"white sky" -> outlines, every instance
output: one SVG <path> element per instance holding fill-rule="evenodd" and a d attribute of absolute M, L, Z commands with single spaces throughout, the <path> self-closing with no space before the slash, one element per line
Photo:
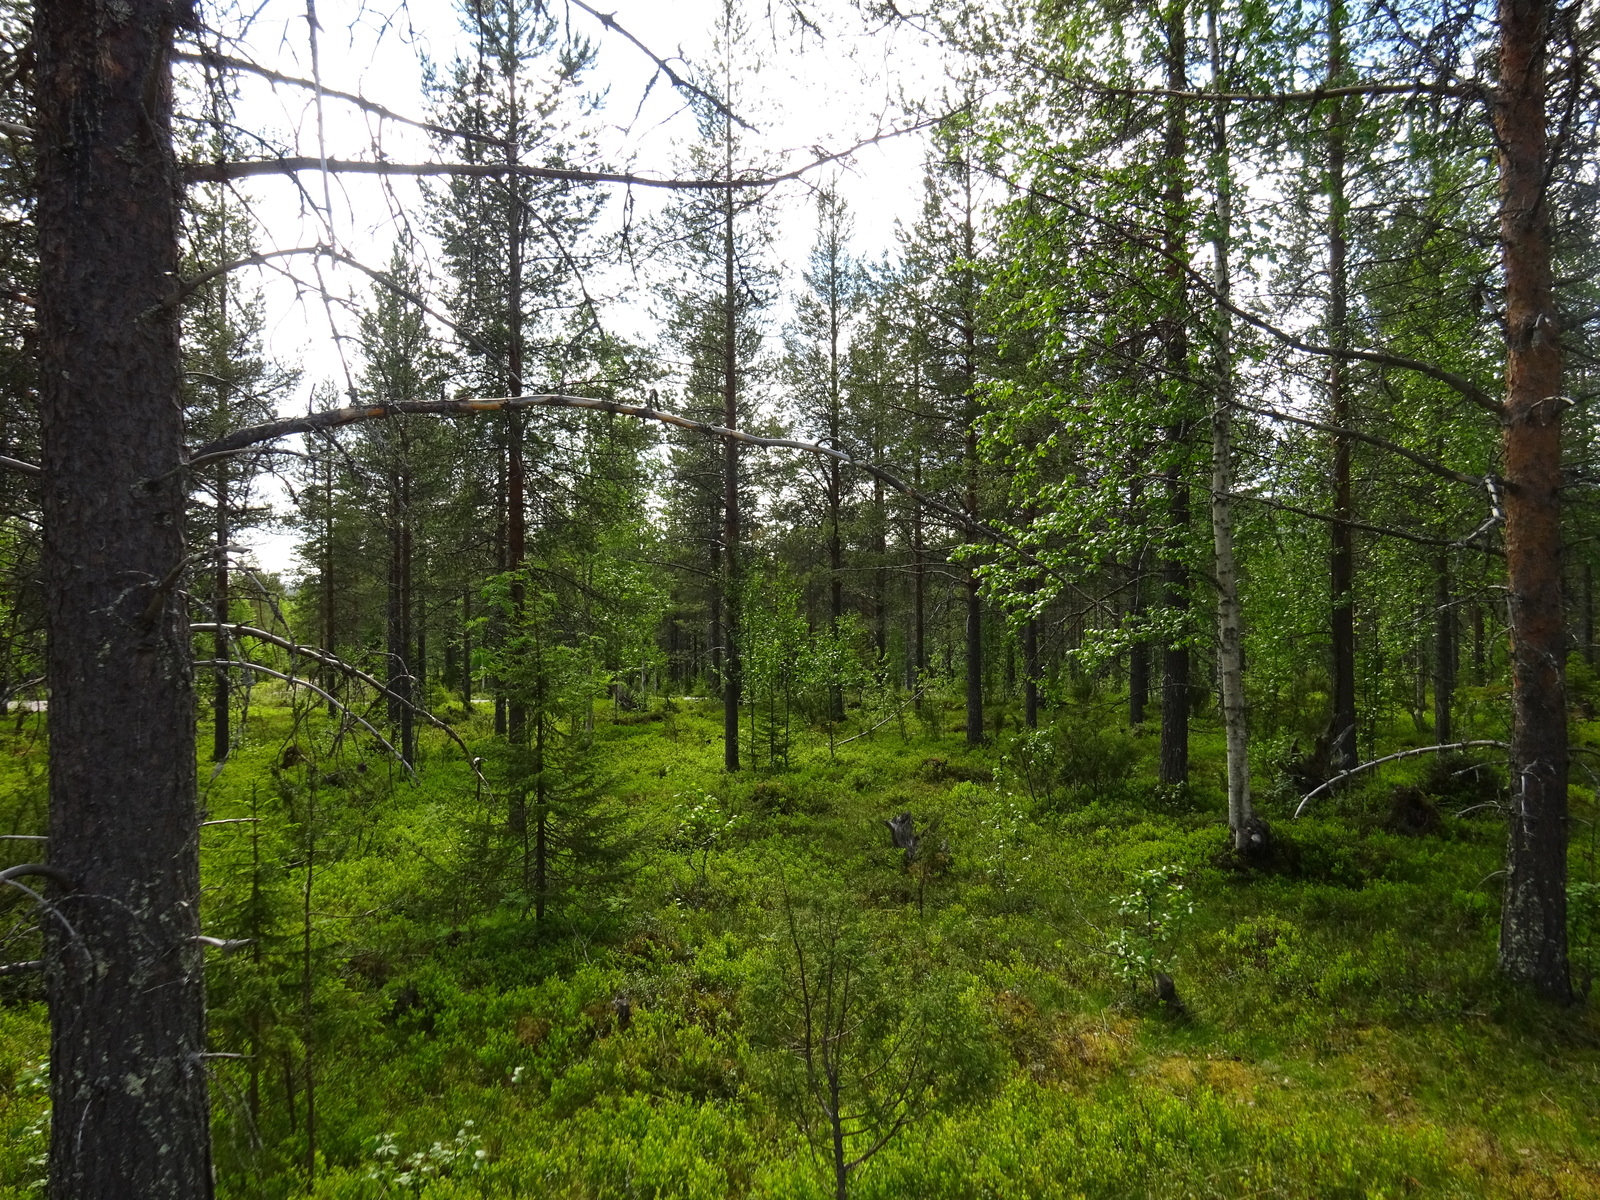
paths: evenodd
<path fill-rule="evenodd" d="M 760 0 L 744 0 L 745 14 L 760 58 L 759 145 L 792 166 L 907 121 L 898 98 L 925 99 L 938 93 L 943 77 L 939 52 L 908 28 L 866 30 L 848 0 L 824 0 L 805 9 L 828 36 L 795 36 L 787 14 Z M 421 86 L 423 57 L 447 64 L 461 40 L 460 27 L 449 0 L 367 0 L 319 0 L 319 68 L 324 87 L 359 94 L 406 116 L 427 117 Z M 407 214 L 416 227 L 421 195 L 414 180 L 305 174 L 297 182 L 274 178 L 251 181 L 245 189 L 258 219 L 258 250 L 312 245 L 329 239 L 366 264 L 381 268 Z M 606 96 L 599 142 L 608 166 L 667 176 L 696 132 L 680 95 L 662 78 L 646 92 L 656 67 L 642 52 L 583 12 L 550 2 L 598 45 L 598 61 L 588 85 Z M 354 313 L 305 287 L 320 273 L 331 294 L 360 301 L 368 282 L 355 271 L 300 256 L 258 273 L 267 300 L 269 354 L 304 371 L 302 386 L 284 410 L 304 412 L 310 387 L 327 379 L 343 385 L 345 368 L 331 330 L 354 333 Z M 874 259 L 894 247 L 896 222 L 913 220 L 921 203 L 924 138 L 912 133 L 859 151 L 838 182 L 855 215 L 857 254 Z M 707 64 L 720 3 L 712 0 L 610 0 L 597 6 L 687 76 L 690 64 Z M 215 11 L 210 20 L 224 34 L 243 34 L 232 52 L 291 76 L 312 76 L 305 0 L 266 0 L 246 29 Z M 243 76 L 237 122 L 292 154 L 320 154 L 312 93 Z M 427 136 L 325 99 L 323 145 L 329 158 L 371 158 L 375 136 L 393 162 L 431 159 Z M 795 283 L 809 248 L 813 215 L 808 190 L 799 184 L 782 187 L 776 198 L 780 215 L 775 257 L 789 287 Z M 599 287 L 618 296 L 601 318 L 620 332 L 643 338 L 653 331 L 643 288 L 619 273 Z M 293 539 L 265 532 L 253 540 L 258 562 L 268 570 L 293 570 Z M 635 191 L 635 221 L 667 201 L 665 191 Z M 602 224 L 621 221 L 622 196 L 619 188 Z"/>

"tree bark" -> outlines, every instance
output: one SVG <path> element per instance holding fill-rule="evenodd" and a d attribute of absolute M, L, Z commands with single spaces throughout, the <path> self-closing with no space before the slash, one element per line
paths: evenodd
<path fill-rule="evenodd" d="M 218 463 L 215 475 L 215 549 L 213 612 L 219 628 L 214 640 L 215 657 L 221 662 L 230 657 L 226 633 L 220 628 L 230 622 L 229 565 L 226 548 L 229 542 L 229 477 L 227 460 Z M 213 702 L 213 762 L 224 762 L 231 748 L 230 710 L 231 706 L 230 683 L 227 666 L 215 668 Z M 225 409 L 219 399 L 219 409 Z"/>
<path fill-rule="evenodd" d="M 1224 306 L 1231 302 L 1231 169 L 1229 160 L 1225 102 L 1218 101 L 1213 112 L 1216 231 L 1213 239 L 1214 285 L 1219 302 L 1215 349 L 1216 393 L 1212 416 L 1212 481 L 1211 510 L 1217 595 L 1218 660 L 1225 736 L 1229 824 L 1237 851 L 1247 851 L 1253 812 L 1250 789 L 1248 755 L 1248 716 L 1244 684 L 1242 621 L 1233 538 L 1231 411 L 1234 385 L 1230 318 Z M 1212 64 L 1212 87 L 1221 92 L 1224 68 L 1215 2 L 1208 11 L 1208 31 Z"/>
<path fill-rule="evenodd" d="M 913 564 L 913 643 L 914 685 L 918 692 L 916 706 L 919 712 L 922 706 L 920 691 L 924 684 L 929 664 L 926 641 L 925 550 L 922 505 L 914 503 L 911 507 Z M 922 450 L 920 445 L 916 448 L 913 469 L 914 486 L 920 491 L 922 483 Z M 920 386 L 914 395 L 920 404 Z"/>
<path fill-rule="evenodd" d="M 975 285 L 971 266 L 976 256 L 973 195 L 970 164 L 964 152 L 961 161 L 964 203 L 962 233 L 965 264 L 962 269 L 963 287 L 962 322 L 963 346 L 963 450 L 965 477 L 963 507 L 968 518 L 978 520 L 978 475 L 980 467 L 978 448 L 978 399 L 976 387 L 977 323 Z M 983 643 L 981 586 L 975 565 L 968 565 L 965 580 L 966 604 L 966 653 L 965 690 L 966 742 L 974 747 L 984 741 L 983 706 Z"/>
<path fill-rule="evenodd" d="M 390 458 L 388 531 L 390 555 L 387 603 L 386 657 L 387 667 L 385 683 L 390 693 L 387 707 L 389 722 L 399 728 L 399 750 L 406 765 L 414 765 L 413 677 L 414 673 L 411 630 L 412 540 L 410 525 L 410 475 L 409 450 L 402 425 L 390 429 L 387 448 Z"/>
<path fill-rule="evenodd" d="M 1135 639 L 1129 647 L 1128 678 L 1129 682 L 1128 715 L 1130 726 L 1137 727 L 1144 722 L 1149 698 L 1150 676 L 1150 642 L 1139 632 L 1146 610 L 1143 576 L 1147 549 L 1142 543 L 1132 565 L 1128 610 L 1135 632 Z M 1135 520 L 1142 524 L 1143 483 L 1137 478 L 1129 484 L 1129 506 Z"/>
<path fill-rule="evenodd" d="M 1435 613 L 1434 726 L 1435 742 L 1443 746 L 1453 741 L 1453 697 L 1457 673 L 1457 657 L 1455 623 L 1448 557 L 1442 554 L 1435 559 Z"/>
<path fill-rule="evenodd" d="M 59 902 L 76 935 L 47 920 L 47 982 L 52 1017 L 49 1194 L 55 1200 L 157 1196 L 182 1199 L 212 1195 L 202 950 L 197 942 L 199 898 L 195 717 L 189 631 L 179 580 L 184 564 L 185 477 L 177 320 L 166 301 L 178 268 L 178 185 L 171 144 L 170 51 L 177 5 L 161 0 L 52 0 L 36 7 L 35 37 L 39 170 L 41 481 L 50 678 L 50 862 L 77 883 Z"/>
<path fill-rule="evenodd" d="M 1332 712 L 1329 736 L 1331 772 L 1351 770 L 1358 762 L 1355 665 L 1354 540 L 1352 523 L 1351 438 L 1342 433 L 1334 435 L 1333 514 L 1330 555 Z M 1343 98 L 1333 100 L 1327 135 L 1328 235 L 1329 293 L 1327 315 L 1329 345 L 1337 351 L 1347 350 L 1351 342 L 1348 319 L 1346 155 Z M 1340 430 L 1351 427 L 1346 361 L 1336 356 L 1329 359 L 1328 384 L 1330 423 Z M 1343 31 L 1344 0 L 1330 0 L 1328 11 L 1328 79 L 1331 85 L 1344 73 Z"/>
<path fill-rule="evenodd" d="M 522 413 L 513 409 L 508 415 L 508 452 L 507 495 L 508 503 L 507 558 L 511 573 L 510 598 L 512 636 L 519 639 L 524 630 L 526 602 L 525 585 L 522 575 L 526 554 L 526 485 L 523 446 Z M 511 174 L 506 182 L 510 198 L 508 217 L 508 381 L 511 395 L 523 395 L 524 373 L 522 337 L 523 319 L 523 215 L 522 180 Z M 527 711 L 525 697 L 515 689 L 508 698 L 506 735 L 513 744 L 524 744 L 527 738 Z M 505 151 L 507 164 L 516 165 L 520 123 L 516 87 L 516 66 L 506 72 L 510 100 L 509 135 Z"/>
<path fill-rule="evenodd" d="M 740 509 L 739 444 L 732 438 L 724 439 L 723 556 L 723 590 L 726 603 L 723 625 L 725 645 L 723 687 L 724 713 L 724 766 L 729 773 L 740 770 L 739 733 L 742 680 L 739 573 Z M 735 201 L 731 187 L 723 195 L 724 289 L 723 306 L 724 428 L 738 430 L 737 336 L 735 230 Z M 732 179 L 733 130 L 730 117 L 725 123 L 725 166 L 728 179 Z"/>
<path fill-rule="evenodd" d="M 1039 669 L 1038 646 L 1038 623 L 1036 618 L 1030 617 L 1024 629 L 1023 649 L 1024 663 L 1024 718 L 1027 729 L 1038 729 L 1039 704 L 1038 675 Z"/>
<path fill-rule="evenodd" d="M 1512 808 L 1499 949 L 1500 970 L 1547 998 L 1570 1001 L 1566 903 L 1568 747 L 1564 668 L 1566 641 L 1561 595 L 1561 356 L 1552 278 L 1548 181 L 1546 46 L 1555 7 L 1546 0 L 1500 0 L 1500 84 L 1495 103 L 1500 189 L 1500 231 L 1506 294 L 1507 363 L 1503 448 L 1505 480 L 1505 533 L 1512 662 Z"/>
<path fill-rule="evenodd" d="M 1164 150 L 1164 168 L 1167 178 L 1164 199 L 1164 245 L 1170 289 L 1165 355 L 1170 377 L 1167 385 L 1177 395 L 1183 391 L 1189 355 L 1184 261 L 1188 258 L 1185 235 L 1187 114 L 1184 99 L 1169 98 Z M 1188 572 L 1179 555 L 1190 523 L 1190 496 L 1183 469 L 1190 429 L 1185 401 L 1178 399 L 1165 434 L 1170 458 L 1165 473 L 1167 512 L 1167 558 L 1163 565 L 1164 606 L 1182 613 L 1188 610 Z M 1190 656 L 1186 643 L 1177 640 L 1162 647 L 1162 696 L 1159 777 L 1163 784 L 1173 785 L 1188 782 L 1188 760 Z M 1184 0 L 1173 0 L 1167 12 L 1167 85 L 1171 92 L 1186 92 L 1187 16 Z"/>

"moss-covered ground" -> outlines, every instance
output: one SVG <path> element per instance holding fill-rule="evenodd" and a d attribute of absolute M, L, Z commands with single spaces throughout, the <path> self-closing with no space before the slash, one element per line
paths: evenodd
<path fill-rule="evenodd" d="M 493 775 L 486 788 L 442 735 L 425 735 L 419 783 L 408 782 L 368 747 L 293 749 L 289 710 L 257 705 L 245 740 L 221 774 L 202 773 L 208 817 L 204 846 L 207 931 L 256 943 L 212 964 L 214 1042 L 213 1085 L 219 1189 L 227 1197 L 303 1195 L 335 1197 L 820 1197 L 834 1194 L 823 1105 L 804 1072 L 806 994 L 854 980 L 839 1042 L 852 1156 L 901 1124 L 847 1181 L 853 1197 L 1600 1197 L 1600 1023 L 1592 1007 L 1552 1008 L 1502 986 L 1494 972 L 1503 830 L 1491 781 L 1399 763 L 1296 823 L 1266 761 L 1257 767 L 1276 848 L 1264 866 L 1243 868 L 1224 851 L 1219 732 L 1196 725 L 1194 787 L 1180 792 L 1151 786 L 1155 734 L 1097 733 L 1085 718 L 1066 722 L 1049 762 L 1020 756 L 1013 731 L 979 750 L 911 718 L 831 749 L 820 733 L 798 737 L 787 768 L 723 773 L 719 711 L 685 699 L 645 714 L 597 713 L 594 756 L 605 798 L 586 815 L 611 818 L 612 859 L 553 899 L 542 923 L 515 885 L 521 850 Z M 47 1024 L 35 979 L 0 977 L 0 1197 L 37 1195 L 47 1128 Z M 0 739 L 0 801 L 11 833 L 41 831 L 44 742 L 32 717 Z M 1135 899 L 1141 871 L 1172 866 L 1168 924 L 1154 936 Z M 909 869 L 883 822 L 902 811 L 938 829 Z M 1176 985 L 1178 1006 L 1162 1002 L 1117 946 L 1142 945 Z M 1579 803 L 1573 877 L 1592 879 L 1591 808 Z M 1418 788 L 1421 820 L 1394 820 L 1395 789 Z M 456 714 L 469 745 L 488 744 L 486 717 Z M 1580 974 L 1593 952 L 1578 930 Z"/>

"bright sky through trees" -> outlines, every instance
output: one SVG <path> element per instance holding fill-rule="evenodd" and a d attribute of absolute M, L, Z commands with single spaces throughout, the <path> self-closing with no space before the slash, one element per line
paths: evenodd
<path fill-rule="evenodd" d="M 832 3 L 806 10 L 823 34 L 798 29 L 786 10 L 752 11 L 753 52 L 762 60 L 758 109 L 742 116 L 758 128 L 760 147 L 792 166 L 912 121 L 902 103 L 936 96 L 942 74 L 939 51 L 908 28 L 867 27 L 849 4 Z M 444 0 L 386 4 L 327 0 L 317 5 L 319 78 L 327 90 L 357 94 L 404 117 L 428 118 L 424 63 L 446 64 L 464 43 L 456 6 Z M 387 261 L 390 244 L 410 231 L 430 266 L 435 251 L 422 220 L 422 185 L 412 178 L 333 177 L 303 174 L 297 182 L 271 178 L 241 185 L 252 202 L 262 251 L 330 242 L 372 267 Z M 566 14 L 575 32 L 594 39 L 599 53 L 587 83 L 600 102 L 594 119 L 600 166 L 665 177 L 682 170 L 684 145 L 696 135 L 686 98 L 639 48 L 574 7 Z M 301 410 L 314 386 L 359 372 L 348 342 L 368 279 L 335 264 L 291 257 L 259 273 L 272 315 L 266 333 L 270 355 L 305 372 L 291 404 Z M 238 125 L 269 137 L 284 153 L 341 158 L 371 157 L 375 148 L 392 161 L 418 162 L 439 154 L 425 132 L 374 116 L 330 95 L 322 99 L 321 136 L 314 92 L 239 76 Z M 840 190 L 855 213 L 856 253 L 873 259 L 894 247 L 897 223 L 912 220 L 921 201 L 925 137 L 915 131 L 862 149 L 837 171 Z M 686 78 L 709 62 L 718 5 L 708 0 L 663 4 L 626 0 L 607 7 L 620 25 Z M 212 15 L 214 28 L 240 37 L 235 53 L 288 76 L 314 76 L 305 5 L 298 0 L 275 0 L 250 13 Z M 589 283 L 609 330 L 654 342 L 656 326 L 648 300 L 650 262 L 618 266 Z M 834 176 L 834 168 L 821 168 L 776 192 L 779 235 L 775 250 L 786 283 L 792 282 L 812 238 L 811 185 Z M 602 237 L 647 220 L 668 198 L 659 190 L 609 188 Z M 271 571 L 293 567 L 291 536 L 261 530 L 251 539 L 260 560 Z"/>

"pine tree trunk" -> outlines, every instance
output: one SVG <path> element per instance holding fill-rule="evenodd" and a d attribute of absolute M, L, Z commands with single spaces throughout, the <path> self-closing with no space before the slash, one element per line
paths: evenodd
<path fill-rule="evenodd" d="M 1506 293 L 1507 373 L 1503 439 L 1505 535 L 1512 655 L 1512 806 L 1499 952 L 1500 970 L 1550 999 L 1570 1001 L 1566 903 L 1568 750 L 1564 666 L 1566 641 L 1561 599 L 1561 360 L 1551 261 L 1546 114 L 1546 47 L 1556 7 L 1547 0 L 1500 0 L 1500 85 L 1495 104 L 1500 184 L 1500 227 Z"/>
<path fill-rule="evenodd" d="M 829 531 L 828 546 L 830 577 L 829 584 L 830 606 L 830 633 L 837 637 L 843 616 L 842 543 L 840 527 L 841 472 L 838 460 L 828 459 L 828 483 Z M 839 446 L 839 408 L 837 388 L 836 360 L 835 369 L 830 386 L 829 434 L 831 446 Z M 829 701 L 832 721 L 842 721 L 844 717 L 844 700 L 842 687 L 836 684 L 830 688 Z"/>
<path fill-rule="evenodd" d="M 539 702 L 534 717 L 535 844 L 534 849 L 534 876 L 533 883 L 536 921 L 542 924 L 545 919 L 549 888 L 548 869 L 549 799 L 545 773 L 546 765 L 546 739 L 548 723 L 546 718 L 543 682 L 543 664 L 540 668 Z"/>
<path fill-rule="evenodd" d="M 929 663 L 926 641 L 925 574 L 925 551 L 923 527 L 923 512 L 920 504 L 912 504 L 913 595 L 913 658 L 915 673 L 915 685 L 919 690 L 917 709 L 921 709 L 920 689 L 924 686 Z M 922 483 L 922 451 L 918 446 L 913 467 L 914 486 L 920 491 Z"/>
<path fill-rule="evenodd" d="M 963 276 L 967 289 L 962 313 L 964 397 L 964 458 L 965 478 L 964 509 L 969 519 L 976 520 L 979 514 L 978 488 L 979 458 L 977 432 L 978 412 L 976 347 L 977 325 L 976 301 L 970 267 L 965 267 Z M 965 694 L 966 740 L 969 745 L 980 745 L 984 739 L 983 702 L 983 643 L 981 586 L 975 567 L 969 565 L 965 580 L 966 602 L 966 649 Z M 963 155 L 962 163 L 965 206 L 962 232 L 965 261 L 970 264 L 975 258 L 974 206 L 970 164 Z"/>
<path fill-rule="evenodd" d="M 322 646 L 330 653 L 336 653 L 335 638 L 334 537 L 334 473 L 332 447 L 326 446 L 320 460 L 324 469 L 322 507 L 322 537 L 320 571 L 321 578 L 320 601 Z M 324 690 L 333 695 L 338 682 L 338 674 L 334 667 L 329 667 L 324 675 Z M 327 706 L 328 717 L 332 718 L 337 711 L 331 697 Z"/>
<path fill-rule="evenodd" d="M 507 534 L 507 553 L 511 575 L 510 600 L 512 636 L 521 637 L 526 619 L 526 591 L 522 573 L 526 556 L 526 492 L 522 416 L 520 409 L 508 411 Z M 525 384 L 522 340 L 523 320 L 523 245 L 524 229 L 521 178 L 511 175 L 507 180 L 511 206 L 508 216 L 509 255 L 507 309 L 508 331 L 508 369 L 510 394 L 521 395 Z M 513 744 L 523 744 L 527 737 L 527 708 L 519 690 L 508 697 L 506 736 Z M 516 141 L 520 130 L 515 68 L 507 72 L 510 138 L 506 146 L 506 162 L 515 164 L 518 157 Z"/>
<path fill-rule="evenodd" d="M 213 620 L 221 626 L 230 621 L 229 566 L 226 548 L 229 543 L 229 482 L 226 460 L 218 464 L 215 477 L 215 540 L 217 557 L 214 570 Z M 220 665 L 214 672 L 213 717 L 213 762 L 224 762 L 231 748 L 230 709 L 231 701 L 228 668 Z M 228 636 L 219 628 L 214 640 L 214 656 L 220 663 L 231 656 Z"/>
<path fill-rule="evenodd" d="M 197 943 L 199 900 L 195 719 L 190 640 L 183 596 L 185 489 L 178 323 L 168 298 L 178 271 L 178 186 L 171 144 L 170 50 L 176 6 L 164 0 L 50 0 L 35 7 L 39 256 L 38 338 L 50 726 L 50 864 L 75 882 L 75 895 L 62 907 L 76 934 L 44 918 L 51 1017 L 49 1196 L 56 1200 L 146 1196 L 185 1200 L 212 1195 L 202 947 Z"/>
<path fill-rule="evenodd" d="M 497 571 L 503 574 L 509 569 L 507 552 L 508 504 L 506 483 L 508 475 L 508 445 L 510 438 L 510 420 L 502 426 L 502 437 L 497 474 L 495 557 Z M 505 737 L 508 731 L 507 704 L 504 681 L 498 671 L 487 681 L 492 688 L 494 707 L 494 731 L 496 736 Z M 503 659 L 506 641 L 506 621 L 504 612 L 491 609 L 489 629 L 489 643 Z"/>
<path fill-rule="evenodd" d="M 882 480 L 874 476 L 873 487 L 873 551 L 875 559 L 873 593 L 874 631 L 874 643 L 880 662 L 886 664 L 888 644 L 888 569 L 886 497 Z M 875 463 L 883 462 L 883 447 L 875 429 L 872 449 Z"/>
<path fill-rule="evenodd" d="M 1130 726 L 1136 727 L 1144 723 L 1149 697 L 1150 646 L 1148 641 L 1137 633 L 1129 648 L 1128 683 L 1128 717 Z M 1135 628 L 1142 623 L 1146 608 L 1143 584 L 1146 550 L 1142 545 L 1130 571 L 1128 615 Z M 1136 515 L 1142 503 L 1143 484 L 1136 479 L 1130 486 L 1130 508 Z"/>
<path fill-rule="evenodd" d="M 724 441 L 723 552 L 723 586 L 727 609 L 724 615 L 724 763 L 726 771 L 737 772 L 740 768 L 739 743 L 740 704 L 742 688 L 739 572 L 740 512 L 739 443 L 730 438 Z M 734 219 L 735 202 L 732 188 L 724 189 L 724 290 L 723 305 L 724 427 L 738 429 L 737 339 Z M 728 177 L 732 177 L 733 134 L 730 118 L 725 127 L 726 165 Z"/>

